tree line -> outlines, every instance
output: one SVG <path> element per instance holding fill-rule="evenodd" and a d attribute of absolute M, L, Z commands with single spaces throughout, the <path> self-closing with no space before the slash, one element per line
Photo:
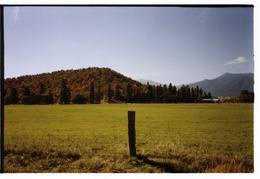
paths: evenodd
<path fill-rule="evenodd" d="M 63 70 L 35 75 L 29 75 L 16 78 L 9 78 L 4 80 L 4 103 L 7 104 L 89 104 L 112 103 L 197 103 L 204 102 L 204 99 L 212 99 L 212 96 L 210 92 L 204 92 L 202 88 L 198 87 L 190 87 L 187 85 L 183 85 L 178 88 L 175 85 L 169 84 L 155 86 L 148 83 L 144 84 L 136 81 L 108 68 L 88 67 L 90 68 L 86 68 L 75 70 Z M 239 101 L 238 98 L 234 99 L 232 98 L 233 101 Z M 245 100 L 245 94 L 243 96 Z"/>
<path fill-rule="evenodd" d="M 119 103 L 194 103 L 203 102 L 203 98 L 212 99 L 211 93 L 203 92 L 202 88 L 197 87 L 195 88 L 191 88 L 187 85 L 183 85 L 178 89 L 170 83 L 169 85 L 158 85 L 160 86 L 151 85 L 148 83 L 145 85 L 133 85 L 129 82 L 123 86 L 118 83 L 113 85 L 109 83 L 103 88 L 92 80 L 90 84 L 89 89 L 86 89 L 86 95 L 78 94 L 71 94 L 71 87 L 67 83 L 67 79 L 62 79 L 58 87 L 59 91 L 59 95 L 53 95 L 52 90 L 47 88 L 43 83 L 39 83 L 39 88 L 36 94 L 34 91 L 33 93 L 29 86 L 23 86 L 20 95 L 18 95 L 18 90 L 14 87 L 8 88 L 10 89 L 5 89 L 5 95 L 4 100 L 5 104 L 52 104 L 56 103 L 63 104 L 82 104 Z"/>
<path fill-rule="evenodd" d="M 223 102 L 228 103 L 254 103 L 254 92 L 250 92 L 247 90 L 242 90 L 240 94 L 234 97 L 226 98 L 222 99 Z"/>

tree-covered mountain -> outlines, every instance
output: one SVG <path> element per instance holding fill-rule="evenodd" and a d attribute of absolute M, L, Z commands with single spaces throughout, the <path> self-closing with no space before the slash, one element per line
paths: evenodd
<path fill-rule="evenodd" d="M 144 85 L 110 69 L 106 68 L 91 67 L 87 68 L 75 70 L 63 70 L 57 71 L 50 73 L 45 73 L 41 74 L 33 75 L 22 76 L 17 78 L 10 78 L 6 79 L 4 85 L 5 89 L 5 93 L 7 97 L 11 95 L 11 91 L 17 89 L 18 99 L 22 100 L 25 96 L 29 96 L 38 95 L 45 96 L 49 94 L 53 96 L 53 102 L 56 103 L 60 102 L 62 87 L 64 95 L 67 90 L 67 96 L 73 99 L 77 96 L 79 97 L 77 98 L 84 97 L 83 101 L 90 101 L 92 97 L 90 95 L 94 96 L 95 101 L 91 101 L 94 103 L 98 103 L 103 100 L 107 100 L 107 94 L 109 86 L 117 91 L 117 94 L 112 95 L 118 95 L 115 100 L 123 101 L 119 98 L 125 93 L 125 88 L 128 83 L 134 88 L 144 88 Z M 95 91 L 90 91 L 92 87 Z"/>
<path fill-rule="evenodd" d="M 77 70 L 62 70 L 53 72 L 34 75 L 29 75 L 5 79 L 4 86 L 4 98 L 5 104 L 52 104 L 56 103 L 65 104 L 69 104 L 73 103 L 77 104 L 94 103 L 144 103 L 167 103 L 190 102 L 202 102 L 202 98 L 211 98 L 211 94 L 205 92 L 199 87 L 191 88 L 187 85 L 184 85 L 178 89 L 170 83 L 169 85 L 159 85 L 157 86 L 149 84 L 143 84 L 108 68 L 91 67 Z"/>
<path fill-rule="evenodd" d="M 236 96 L 240 94 L 242 90 L 247 90 L 250 92 L 254 92 L 254 73 L 236 74 L 226 73 L 214 79 L 210 80 L 207 79 L 199 82 L 189 84 L 190 87 L 194 87 L 198 86 L 202 88 L 206 91 L 210 91 L 213 96 L 222 97 L 231 97 Z"/>

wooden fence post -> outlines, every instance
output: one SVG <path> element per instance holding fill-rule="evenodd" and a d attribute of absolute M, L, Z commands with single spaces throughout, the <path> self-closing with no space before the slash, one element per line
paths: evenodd
<path fill-rule="evenodd" d="M 136 140 L 135 125 L 135 111 L 128 111 L 128 132 L 129 142 L 130 156 L 135 157 L 136 155 L 136 145 L 135 147 Z"/>

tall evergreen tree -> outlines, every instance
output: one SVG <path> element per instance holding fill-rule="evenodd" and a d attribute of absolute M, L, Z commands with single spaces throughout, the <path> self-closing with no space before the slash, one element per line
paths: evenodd
<path fill-rule="evenodd" d="M 49 90 L 46 102 L 46 104 L 53 104 L 54 102 L 53 95 L 51 90 Z"/>
<path fill-rule="evenodd" d="M 130 83 L 127 83 L 126 86 L 126 96 L 125 94 L 126 98 L 126 101 L 127 103 L 132 102 L 132 87 Z"/>
<path fill-rule="evenodd" d="M 156 96 L 157 102 L 162 103 L 163 92 L 163 88 L 161 85 L 157 86 L 156 91 L 157 98 Z"/>
<path fill-rule="evenodd" d="M 70 96 L 71 98 L 70 92 L 70 88 L 67 87 L 67 81 L 64 79 L 62 79 L 61 84 L 60 99 L 60 104 L 69 104 L 70 102 Z"/>
<path fill-rule="evenodd" d="M 153 88 L 151 85 L 150 86 L 148 82 L 147 91 L 147 102 L 152 102 L 154 99 Z"/>
<path fill-rule="evenodd" d="M 17 104 L 18 102 L 18 96 L 17 89 L 15 88 L 11 88 L 10 92 L 11 90 L 10 96 L 10 100 L 11 104 Z"/>
<path fill-rule="evenodd" d="M 165 83 L 163 86 L 163 93 L 167 92 L 168 90 L 167 85 Z"/>
<path fill-rule="evenodd" d="M 186 93 L 186 86 L 184 85 L 182 85 L 180 89 L 178 91 L 178 95 L 180 102 L 185 102 L 187 96 Z"/>
<path fill-rule="evenodd" d="M 176 95 L 177 89 L 178 88 L 174 85 L 172 89 L 173 96 L 174 95 Z"/>
<path fill-rule="evenodd" d="M 109 82 L 108 87 L 107 93 L 108 103 L 110 103 L 112 102 L 112 91 L 110 83 Z"/>
<path fill-rule="evenodd" d="M 94 94 L 95 96 L 94 86 L 94 82 L 92 81 L 90 85 L 90 93 L 89 97 L 91 105 L 92 104 L 94 104 L 95 98 Z"/>
<path fill-rule="evenodd" d="M 186 85 L 186 97 L 185 102 L 191 102 L 191 97 L 190 96 L 191 94 L 189 85 Z"/>
<path fill-rule="evenodd" d="M 29 104 L 33 103 L 33 98 L 32 100 L 33 94 L 34 93 L 31 94 L 29 87 L 25 86 L 23 86 L 23 91 L 22 95 L 21 100 L 23 104 Z"/>
<path fill-rule="evenodd" d="M 71 99 L 71 88 L 69 86 L 67 89 L 68 103 L 70 103 Z"/>
<path fill-rule="evenodd" d="M 134 93 L 134 97 L 133 101 L 136 103 L 140 102 L 141 95 L 141 91 L 140 87 L 136 87 L 134 91 L 136 91 Z"/>
<path fill-rule="evenodd" d="M 199 90 L 199 94 L 202 95 L 203 95 L 203 89 L 201 87 Z"/>
<path fill-rule="evenodd" d="M 45 92 L 45 87 L 43 83 L 40 83 L 39 85 L 40 87 L 39 92 L 40 94 L 44 94 Z"/>
<path fill-rule="evenodd" d="M 212 96 L 210 92 L 208 92 L 208 98 L 212 99 Z"/>
<path fill-rule="evenodd" d="M 173 88 L 172 83 L 170 83 L 168 89 L 168 90 L 172 95 L 173 93 Z"/>
<path fill-rule="evenodd" d="M 116 101 L 120 101 L 121 99 L 120 88 L 118 82 L 115 87 L 115 99 Z"/>
<path fill-rule="evenodd" d="M 101 99 L 101 89 L 99 85 L 98 88 L 96 95 L 96 100 L 98 104 L 100 103 Z"/>
<path fill-rule="evenodd" d="M 193 87 L 192 86 L 190 94 L 191 100 L 191 102 L 194 102 L 195 98 L 195 92 Z"/>
<path fill-rule="evenodd" d="M 195 99 L 197 100 L 200 93 L 199 88 L 200 87 L 196 86 L 195 93 Z"/>
<path fill-rule="evenodd" d="M 159 101 L 161 95 L 160 90 L 160 86 L 158 86 L 160 85 L 156 86 L 156 90 L 155 97 L 156 102 L 159 103 L 160 99 Z"/>

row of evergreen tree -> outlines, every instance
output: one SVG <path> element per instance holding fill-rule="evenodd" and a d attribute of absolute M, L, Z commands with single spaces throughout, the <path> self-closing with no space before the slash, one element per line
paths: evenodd
<path fill-rule="evenodd" d="M 15 88 L 6 89 L 4 98 L 5 104 L 52 104 L 56 103 L 63 104 L 84 104 L 88 103 L 92 104 L 107 103 L 169 103 L 193 103 L 202 102 L 204 98 L 210 99 L 212 98 L 211 93 L 203 92 L 202 88 L 197 87 L 195 88 L 191 88 L 187 85 L 183 85 L 178 89 L 170 83 L 169 85 L 163 85 L 155 86 L 148 83 L 145 87 L 141 86 L 132 86 L 131 83 L 127 83 L 123 87 L 118 84 L 113 86 L 109 83 L 105 89 L 101 89 L 98 85 L 96 87 L 94 81 L 91 82 L 87 95 L 74 94 L 72 97 L 71 92 L 71 88 L 67 85 L 67 81 L 64 79 L 62 79 L 59 88 L 61 93 L 57 96 L 52 94 L 52 92 L 50 89 L 46 89 L 43 83 L 39 83 L 39 92 L 36 94 L 30 90 L 29 86 L 23 86 L 22 94 L 18 95 L 17 89 Z"/>

